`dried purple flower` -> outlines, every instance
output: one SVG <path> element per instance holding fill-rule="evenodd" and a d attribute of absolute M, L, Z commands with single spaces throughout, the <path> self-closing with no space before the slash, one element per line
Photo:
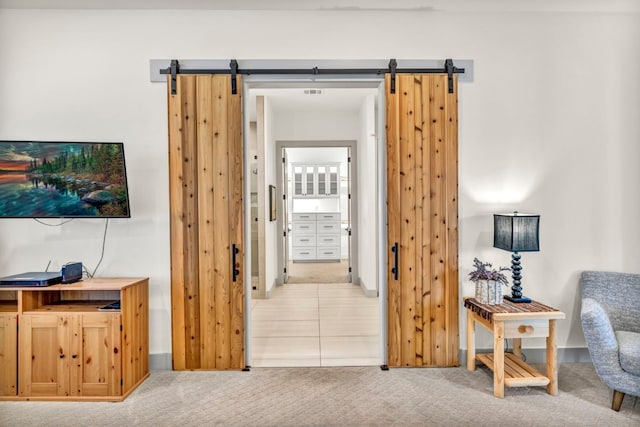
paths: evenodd
<path fill-rule="evenodd" d="M 499 267 L 499 269 L 494 269 L 491 263 L 481 261 L 474 257 L 473 265 L 474 263 L 474 269 L 469 274 L 469 279 L 473 282 L 477 282 L 483 280 L 489 280 L 498 282 L 508 286 L 508 281 L 506 276 L 501 271 L 510 271 L 511 269 L 507 267 Z"/>

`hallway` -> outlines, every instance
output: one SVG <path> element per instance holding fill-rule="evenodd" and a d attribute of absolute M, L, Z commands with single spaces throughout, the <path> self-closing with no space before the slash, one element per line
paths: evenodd
<path fill-rule="evenodd" d="M 304 284 L 287 284 L 276 288 L 271 298 L 252 301 L 251 309 L 252 323 L 252 367 L 364 366 L 381 364 L 379 308 L 378 298 L 366 298 L 359 286 L 346 283 L 306 283 Z"/>

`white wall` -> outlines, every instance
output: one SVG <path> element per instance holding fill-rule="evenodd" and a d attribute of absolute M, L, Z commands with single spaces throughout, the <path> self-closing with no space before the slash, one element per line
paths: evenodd
<path fill-rule="evenodd" d="M 357 111 L 350 112 L 338 111 L 316 111 L 312 112 L 304 111 L 286 111 L 281 113 L 276 114 L 275 119 L 277 139 L 285 141 L 296 141 L 312 139 L 315 140 L 357 140 L 359 136 L 359 116 Z"/>
<path fill-rule="evenodd" d="M 280 234 L 277 229 L 277 221 L 270 221 L 269 185 L 277 185 L 275 162 L 275 149 L 276 139 L 275 134 L 274 111 L 267 96 L 265 98 L 265 152 L 264 156 L 265 184 L 264 192 L 265 198 L 265 210 L 264 214 L 265 222 L 265 290 L 268 295 L 275 288 L 277 273 L 277 248 Z M 277 213 L 281 207 L 277 206 Z"/>
<path fill-rule="evenodd" d="M 636 13 L 510 13 L 331 11 L 326 12 L 173 10 L 151 11 L 0 10 L 0 139 L 81 140 L 124 140 L 130 182 L 132 219 L 112 221 L 103 265 L 97 274 L 105 276 L 151 276 L 150 350 L 153 355 L 170 353 L 170 297 L 166 85 L 149 83 L 149 58 L 327 59 L 410 58 L 466 58 L 474 60 L 474 82 L 460 84 L 459 216 L 461 293 L 468 296 L 472 291 L 466 277 L 474 255 L 507 266 L 510 254 L 491 248 L 492 212 L 516 210 L 541 213 L 541 252 L 523 254 L 525 293 L 567 312 L 567 320 L 559 322 L 558 347 L 584 347 L 578 312 L 578 276 L 584 268 L 639 272 L 640 249 L 640 168 L 636 167 L 640 156 L 640 15 Z M 59 264 L 79 258 L 91 267 L 99 257 L 102 222 L 79 220 L 60 228 L 49 228 L 28 220 L 0 220 L 0 275 L 42 268 L 51 257 Z M 465 323 L 461 322 L 461 345 L 464 349 Z M 338 137 L 358 139 L 358 128 L 354 135 Z"/>
<path fill-rule="evenodd" d="M 375 104 L 376 100 L 374 95 L 368 95 L 362 105 L 360 112 L 360 137 L 358 143 L 357 171 L 358 175 L 358 191 L 357 195 L 358 211 L 358 258 L 359 272 L 361 283 L 367 290 L 368 295 L 374 294 L 377 289 L 377 261 L 377 205 L 376 201 L 377 189 L 377 181 L 376 176 L 377 170 L 375 116 Z M 382 244 L 386 244 L 386 239 Z"/>

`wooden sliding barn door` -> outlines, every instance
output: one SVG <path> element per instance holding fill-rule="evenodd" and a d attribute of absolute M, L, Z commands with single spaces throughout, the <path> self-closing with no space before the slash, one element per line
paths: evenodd
<path fill-rule="evenodd" d="M 243 175 L 241 94 L 231 94 L 231 77 L 224 75 L 177 75 L 177 93 L 171 94 L 170 83 L 168 97 L 171 251 L 172 343 L 173 368 L 177 370 L 204 369 L 240 369 L 244 367 L 244 303 L 243 268 L 239 262 L 244 259 L 243 241 Z"/>
<path fill-rule="evenodd" d="M 395 93 L 390 92 L 390 75 L 386 76 L 387 166 L 388 270 L 388 366 L 393 367 L 436 366 L 457 366 L 459 343 L 458 314 L 457 159 L 457 78 L 453 76 L 454 92 L 449 94 L 447 75 L 434 74 L 422 75 L 400 74 L 395 77 Z"/>

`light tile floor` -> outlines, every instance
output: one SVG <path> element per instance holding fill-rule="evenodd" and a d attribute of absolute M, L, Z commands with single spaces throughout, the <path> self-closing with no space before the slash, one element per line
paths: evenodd
<path fill-rule="evenodd" d="M 253 299 L 252 304 L 252 347 L 251 367 L 342 366 L 380 365 L 382 359 L 380 344 L 379 299 L 365 297 L 360 287 L 349 283 L 308 283 L 306 284 L 287 284 L 276 288 L 269 299 Z"/>

